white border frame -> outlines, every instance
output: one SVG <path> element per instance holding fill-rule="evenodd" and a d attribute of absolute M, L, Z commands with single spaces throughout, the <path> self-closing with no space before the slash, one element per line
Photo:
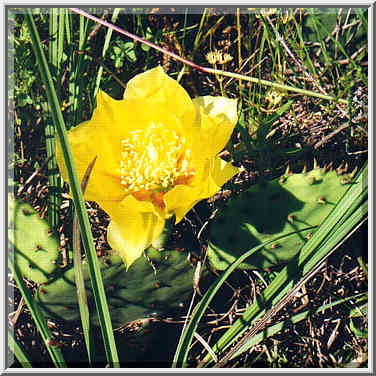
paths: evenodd
<path fill-rule="evenodd" d="M 264 2 L 237 1 L 236 4 L 227 4 L 222 1 L 208 0 L 204 3 L 197 1 L 191 1 L 187 3 L 179 3 L 169 0 L 160 3 L 152 2 L 133 2 L 114 0 L 109 4 L 105 4 L 92 0 L 80 0 L 79 5 L 70 1 L 63 4 L 59 2 L 53 2 L 45 0 L 27 2 L 23 1 L 6 1 L 2 0 L 1 15 L 4 21 L 7 14 L 5 6 L 29 7 L 34 6 L 61 6 L 66 7 L 73 6 L 77 7 L 84 6 L 102 5 L 107 7 L 114 5 L 133 6 L 131 5 L 154 6 L 173 5 L 177 6 L 208 5 L 217 5 L 264 7 L 282 6 L 291 7 L 297 6 L 306 7 L 327 7 L 331 6 L 335 7 L 348 6 L 360 7 L 364 6 L 369 7 L 368 14 L 368 51 L 369 86 L 369 117 L 368 121 L 369 139 L 369 198 L 368 245 L 369 263 L 372 267 L 368 274 L 370 288 L 374 286 L 373 226 L 374 222 L 373 181 L 374 141 L 373 118 L 374 91 L 373 87 L 374 79 L 374 52 L 373 45 L 375 4 L 368 1 L 359 1 L 355 4 L 348 1 L 335 1 L 315 0 L 314 2 L 300 1 L 283 2 L 278 0 L 268 4 Z M 368 368 L 359 368 L 355 369 L 347 368 L 326 369 L 316 368 L 303 369 L 299 368 L 268 369 L 260 368 L 232 369 L 183 369 L 161 368 L 154 370 L 147 368 L 92 368 L 88 369 L 76 368 L 28 368 L 19 369 L 5 368 L 7 352 L 7 319 L 4 308 L 0 313 L 4 326 L 0 326 L 0 336 L 4 341 L 5 348 L 0 357 L 0 370 L 2 374 L 37 373 L 35 374 L 55 373 L 158 373 L 243 373 L 307 373 L 369 373 L 374 371 L 374 359 L 373 355 L 374 349 L 374 295 L 369 293 L 369 319 L 368 360 Z M 5 246 L 7 237 L 5 230 L 6 215 L 5 213 L 7 192 L 5 188 L 7 180 L 1 187 L 0 203 L 2 210 L 2 217 L 1 237 Z M 7 88 L 2 84 L 1 99 L 3 118 L 7 125 L 6 100 Z M 4 74 L 2 82 L 6 82 L 7 72 L 7 64 L 3 64 L 7 58 L 6 43 L 4 43 L 4 53 L 1 64 Z M 7 259 L 6 254 L 7 248 L 3 248 L 4 268 L 2 272 L 3 281 L 6 281 Z M 6 168 L 7 159 L 4 151 L 0 157 L 5 159 L 1 165 L 1 176 L 6 177 Z M 0 300 L 4 302 L 7 298 L 6 285 L 0 292 Z M 8 29 L 5 21 L 3 32 Z M 8 37 L 5 33 L 3 40 Z M 4 134 L 5 143 L 7 141 Z"/>

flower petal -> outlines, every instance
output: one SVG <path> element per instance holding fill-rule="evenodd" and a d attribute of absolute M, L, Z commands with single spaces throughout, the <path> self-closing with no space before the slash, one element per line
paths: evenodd
<path fill-rule="evenodd" d="M 219 191 L 226 182 L 239 172 L 239 169 L 218 157 L 215 157 L 207 161 L 205 168 L 208 174 L 201 174 L 202 178 L 200 183 L 193 186 L 185 185 L 178 185 L 164 195 L 164 200 L 166 204 L 166 212 L 170 215 L 174 213 L 176 217 L 176 223 L 180 222 L 188 211 L 201 200 L 212 196 Z"/>
<path fill-rule="evenodd" d="M 96 162 L 94 166 L 84 195 L 86 200 L 121 200 L 124 196 L 124 192 L 121 188 L 121 184 L 120 177 L 115 173 L 116 166 L 112 157 L 111 143 L 107 136 L 91 121 L 82 123 L 68 132 L 68 137 L 71 147 L 76 167 L 80 181 L 81 181 L 89 165 L 97 155 Z M 56 159 L 63 179 L 68 183 L 68 176 L 61 148 L 60 143 L 56 141 Z"/>
<path fill-rule="evenodd" d="M 81 181 L 88 166 L 97 155 L 97 158 L 85 194 L 85 199 L 94 201 L 103 200 L 122 200 L 125 194 L 121 184 L 121 176 L 120 165 L 122 149 L 121 141 L 129 137 L 130 131 L 149 127 L 153 123 L 160 123 L 172 129 L 181 130 L 182 126 L 180 121 L 173 113 L 149 106 L 143 101 L 134 101 L 130 102 L 115 100 L 100 90 L 97 97 L 97 106 L 90 121 L 86 121 L 68 131 L 68 138 L 70 142 L 79 177 Z M 62 152 L 59 143 L 57 143 L 57 160 L 64 180 L 69 181 L 63 160 Z"/>
<path fill-rule="evenodd" d="M 163 109 L 172 113 L 186 126 L 186 133 L 191 132 L 194 126 L 196 117 L 196 111 L 194 106 L 190 97 L 183 87 L 175 80 L 171 78 L 166 74 L 161 66 L 157 67 L 137 75 L 128 82 L 124 95 L 124 101 L 140 101 L 149 104 L 159 111 Z"/>
<path fill-rule="evenodd" d="M 220 158 L 216 156 L 210 160 L 210 178 L 212 186 L 207 185 L 209 187 L 208 191 L 209 197 L 213 195 L 229 180 L 234 176 L 240 172 L 240 169 L 227 162 Z"/>
<path fill-rule="evenodd" d="M 111 201 L 99 202 L 99 204 L 107 213 L 112 218 L 107 230 L 107 238 L 108 242 L 112 248 L 119 253 L 128 269 L 133 262 L 142 255 L 143 251 L 156 239 L 159 237 L 163 230 L 165 223 L 165 219 L 157 215 L 152 204 L 146 201 L 140 201 L 129 195 L 122 202 Z"/>
<path fill-rule="evenodd" d="M 144 113 L 146 107 L 139 103 L 128 104 L 112 98 L 103 91 L 99 91 L 96 99 L 97 105 L 93 113 L 91 120 L 84 122 L 69 130 L 68 134 L 68 138 L 70 142 L 79 178 L 81 181 L 88 166 L 97 155 L 97 159 L 90 177 L 85 194 L 85 199 L 94 201 L 103 200 L 122 200 L 125 195 L 121 185 L 120 161 L 122 148 L 121 141 L 127 135 L 129 131 L 133 129 L 140 119 L 140 113 Z M 60 170 L 65 181 L 68 181 L 67 173 L 63 159 L 61 148 L 57 141 L 57 146 L 56 155 Z"/>
<path fill-rule="evenodd" d="M 201 187 L 193 187 L 185 185 L 178 185 L 169 191 L 164 195 L 164 201 L 166 205 L 166 212 L 170 215 L 175 214 L 176 219 L 175 220 L 177 224 L 183 219 L 187 212 L 193 208 L 201 199 Z"/>
<path fill-rule="evenodd" d="M 114 157 L 121 152 L 121 146 L 120 139 L 131 130 L 134 129 L 139 119 L 134 112 L 140 112 L 144 106 L 138 105 L 141 109 L 137 111 L 137 104 L 133 103 L 129 105 L 120 100 L 115 100 L 104 92 L 100 90 L 96 98 L 97 105 L 89 122 L 95 137 L 97 144 L 94 145 L 95 148 L 100 147 L 105 152 L 112 150 L 112 152 L 106 156 L 110 159 L 113 155 L 114 162 L 117 166 L 118 160 Z"/>
<path fill-rule="evenodd" d="M 237 100 L 221 97 L 203 96 L 205 97 L 198 97 L 193 99 L 197 114 L 199 114 L 198 122 L 200 127 L 199 134 L 197 140 L 194 144 L 195 152 L 200 154 L 202 158 L 211 157 L 218 154 L 226 145 L 230 138 L 238 119 L 237 114 Z"/>

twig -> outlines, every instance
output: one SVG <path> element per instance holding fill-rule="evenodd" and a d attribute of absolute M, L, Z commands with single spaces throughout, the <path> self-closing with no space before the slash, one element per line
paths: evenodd
<path fill-rule="evenodd" d="M 209 324 L 214 324 L 218 325 L 219 322 L 223 320 L 227 317 L 233 312 L 235 308 L 238 303 L 238 298 L 237 298 L 227 312 L 223 314 L 220 318 L 216 318 L 215 320 L 209 321 L 205 324 L 211 325 Z"/>
<path fill-rule="evenodd" d="M 363 52 L 367 47 L 368 46 L 363 46 L 352 55 L 349 57 L 353 60 Z M 342 59 L 344 60 L 339 60 L 335 62 L 341 65 L 348 64 L 350 63 L 349 59 Z"/>
<path fill-rule="evenodd" d="M 354 23 L 348 24 L 342 27 L 343 30 L 347 30 L 346 29 L 356 25 L 360 23 L 360 20 L 355 20 L 357 21 L 352 22 Z"/>
<path fill-rule="evenodd" d="M 347 152 L 348 155 L 357 155 L 361 154 L 368 153 L 368 148 L 367 150 L 363 150 L 355 152 Z"/>
<path fill-rule="evenodd" d="M 205 68 L 205 72 L 234 78 L 256 83 L 258 84 L 276 88 L 278 89 L 285 90 L 301 94 L 328 100 L 337 101 L 344 104 L 348 104 L 348 101 L 344 99 L 338 99 L 327 95 L 293 87 L 265 80 L 234 73 L 211 68 Z"/>
<path fill-rule="evenodd" d="M 264 278 L 262 276 L 257 270 L 253 270 L 253 273 L 262 281 L 266 288 L 267 286 L 268 288 L 268 285 Z"/>
<path fill-rule="evenodd" d="M 347 13 L 344 25 L 342 28 L 342 32 L 341 34 L 343 37 L 346 28 L 347 28 L 349 18 L 351 14 L 351 8 L 349 8 Z"/>
<path fill-rule="evenodd" d="M 90 33 L 88 36 L 87 41 L 88 42 L 96 35 L 102 26 L 101 24 L 97 24 L 94 28 Z M 108 10 L 104 10 L 103 14 L 102 19 L 105 19 L 109 13 Z"/>
<path fill-rule="evenodd" d="M 46 159 L 39 168 L 35 171 L 18 190 L 16 195 L 20 195 L 25 188 L 42 170 L 48 163 L 53 157 L 53 155 L 52 155 Z"/>
<path fill-rule="evenodd" d="M 15 325 L 22 311 L 25 304 L 24 299 L 22 296 L 21 299 L 18 305 L 17 310 L 16 310 L 12 319 L 12 322 L 13 326 Z"/>
<path fill-rule="evenodd" d="M 314 145 L 314 148 L 317 149 L 323 145 L 325 143 L 331 138 L 343 130 L 350 126 L 350 123 L 348 122 L 346 123 L 345 123 L 336 129 L 328 135 L 324 137 Z"/>
<path fill-rule="evenodd" d="M 217 358 L 214 352 L 207 342 L 196 332 L 194 334 L 195 338 L 199 341 L 212 357 L 213 358 L 215 362 L 217 362 Z"/>

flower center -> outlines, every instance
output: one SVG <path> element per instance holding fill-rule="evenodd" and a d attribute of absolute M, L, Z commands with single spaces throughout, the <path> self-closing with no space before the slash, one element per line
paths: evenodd
<path fill-rule="evenodd" d="M 123 150 L 121 154 L 122 159 L 120 163 L 121 173 L 121 183 L 127 193 L 132 193 L 149 191 L 158 192 L 167 192 L 173 185 L 187 183 L 190 178 L 194 175 L 194 171 L 189 167 L 190 157 L 190 151 L 186 146 L 186 139 L 175 131 L 163 126 L 162 124 L 152 124 L 149 128 L 131 131 L 128 138 L 121 140 Z"/>

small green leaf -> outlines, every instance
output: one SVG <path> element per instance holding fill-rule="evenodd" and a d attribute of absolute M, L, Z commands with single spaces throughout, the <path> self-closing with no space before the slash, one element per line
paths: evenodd
<path fill-rule="evenodd" d="M 363 331 L 357 328 L 356 327 L 354 322 L 353 319 L 350 319 L 350 321 L 349 325 L 350 329 L 357 337 L 362 338 L 368 338 L 368 330 L 366 327 Z"/>
<path fill-rule="evenodd" d="M 120 48 L 116 46 L 115 47 L 114 45 L 113 50 L 115 54 L 115 55 L 119 55 L 123 53 L 122 52 L 121 48 Z"/>
<path fill-rule="evenodd" d="M 121 68 L 123 66 L 123 62 L 122 58 L 117 57 L 115 61 L 115 68 Z"/>
<path fill-rule="evenodd" d="M 132 42 L 127 42 L 124 44 L 124 48 L 127 59 L 132 63 L 137 61 L 137 60 L 134 47 L 134 43 Z"/>

